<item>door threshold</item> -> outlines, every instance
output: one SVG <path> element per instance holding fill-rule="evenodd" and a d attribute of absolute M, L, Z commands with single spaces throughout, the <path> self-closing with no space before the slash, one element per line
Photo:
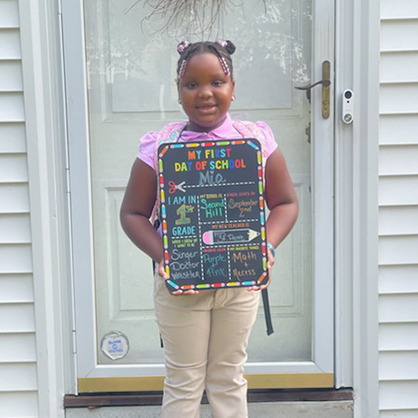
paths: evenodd
<path fill-rule="evenodd" d="M 333 401 L 353 401 L 353 392 L 352 388 L 336 389 L 270 389 L 266 390 L 260 389 L 253 389 L 248 391 L 248 399 L 249 403 L 269 402 L 310 402 Z M 154 391 L 152 392 L 108 393 L 91 394 L 67 395 L 64 398 L 64 408 L 90 407 L 89 408 L 112 406 L 142 406 L 161 405 L 162 401 L 162 391 Z M 202 399 L 203 405 L 208 402 L 205 394 Z"/>

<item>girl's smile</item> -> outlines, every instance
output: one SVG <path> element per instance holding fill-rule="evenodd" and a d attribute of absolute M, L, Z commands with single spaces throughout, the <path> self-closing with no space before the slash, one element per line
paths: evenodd
<path fill-rule="evenodd" d="M 190 121 L 188 127 L 189 130 L 200 132 L 207 132 L 220 126 L 224 121 L 232 100 L 235 82 L 224 72 L 217 56 L 211 53 L 204 53 L 193 56 L 188 60 L 186 69 L 179 82 L 178 88 L 179 92 L 179 96 L 182 106 Z"/>

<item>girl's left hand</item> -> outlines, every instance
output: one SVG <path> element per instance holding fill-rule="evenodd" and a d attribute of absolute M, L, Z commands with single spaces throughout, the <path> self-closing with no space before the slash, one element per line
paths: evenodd
<path fill-rule="evenodd" d="M 272 268 L 275 262 L 275 260 L 270 250 L 267 251 L 268 255 L 267 267 L 269 279 L 267 283 L 261 286 L 252 286 L 246 289 L 249 291 L 259 291 L 265 289 L 269 286 L 271 279 L 271 274 Z"/>
<path fill-rule="evenodd" d="M 171 296 L 176 296 L 189 295 L 198 294 L 199 292 L 195 290 L 190 290 L 184 291 L 180 289 L 175 291 L 170 291 Z M 162 260 L 158 265 L 157 271 L 160 276 L 165 280 L 168 280 L 169 278 L 164 268 L 164 261 Z"/>

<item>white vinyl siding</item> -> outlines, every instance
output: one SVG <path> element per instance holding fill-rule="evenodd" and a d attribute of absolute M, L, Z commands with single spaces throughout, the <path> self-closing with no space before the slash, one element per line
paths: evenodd
<path fill-rule="evenodd" d="M 379 401 L 381 418 L 397 417 L 402 418 L 418 417 L 418 214 L 418 32 L 418 2 L 414 0 L 382 0 L 381 5 L 380 119 L 379 192 L 379 381 L 380 388 Z"/>
<path fill-rule="evenodd" d="M 0 406 L 0 418 L 38 417 L 37 388 L 36 344 L 32 263 L 28 176 L 26 151 L 25 122 L 18 6 L 18 0 L 0 0 Z"/>
<path fill-rule="evenodd" d="M 37 410 L 37 396 L 36 392 L 32 391 L 22 391 L 20 392 L 8 393 L 4 394 L 0 393 L 1 416 L 4 416 L 10 418 L 18 418 L 23 417 L 28 418 L 32 418 L 38 416 L 32 413 Z"/>

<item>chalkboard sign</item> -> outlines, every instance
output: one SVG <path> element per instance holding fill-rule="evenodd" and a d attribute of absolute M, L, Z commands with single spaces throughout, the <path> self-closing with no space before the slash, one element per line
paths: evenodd
<path fill-rule="evenodd" d="M 245 287 L 265 284 L 268 280 L 262 157 L 260 144 L 255 138 L 246 140 L 205 142 L 181 143 L 165 143 L 158 148 L 160 199 L 165 269 L 170 278 L 166 282 L 169 291 L 178 290 Z"/>

